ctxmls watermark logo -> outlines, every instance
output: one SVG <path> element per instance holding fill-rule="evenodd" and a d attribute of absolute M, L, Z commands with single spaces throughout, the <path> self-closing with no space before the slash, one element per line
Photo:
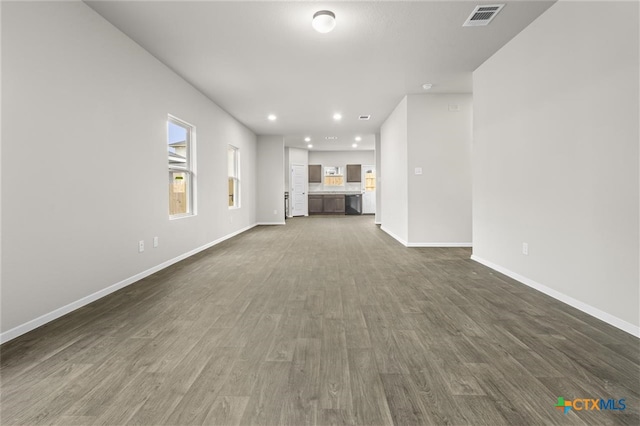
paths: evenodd
<path fill-rule="evenodd" d="M 596 399 L 590 398 L 579 398 L 571 400 L 567 400 L 563 397 L 559 397 L 555 406 L 557 410 L 562 410 L 566 415 L 570 410 L 581 411 L 598 411 L 611 410 L 624 411 L 626 408 L 625 399 L 618 399 L 620 400 L 597 398 Z"/>

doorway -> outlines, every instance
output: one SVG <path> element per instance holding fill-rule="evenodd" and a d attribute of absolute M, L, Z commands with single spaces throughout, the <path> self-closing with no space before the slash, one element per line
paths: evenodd
<path fill-rule="evenodd" d="M 291 167 L 291 189 L 292 187 L 291 199 L 290 216 L 307 216 L 307 203 L 306 190 L 308 166 L 297 164 L 293 164 Z"/>
<path fill-rule="evenodd" d="M 362 168 L 363 195 L 362 206 L 362 214 L 375 214 L 376 210 L 376 168 L 372 165 L 363 165 Z"/>

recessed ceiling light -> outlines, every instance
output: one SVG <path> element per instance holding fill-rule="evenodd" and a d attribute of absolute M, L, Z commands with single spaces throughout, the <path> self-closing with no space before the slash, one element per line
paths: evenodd
<path fill-rule="evenodd" d="M 277 119 L 276 115 L 272 114 L 269 114 L 267 118 L 271 121 L 275 121 Z"/>
<path fill-rule="evenodd" d="M 311 144 L 306 145 L 309 147 L 307 148 L 311 148 L 314 146 Z"/>
<path fill-rule="evenodd" d="M 426 83 L 422 85 L 422 88 L 425 90 L 430 90 L 433 86 L 434 85 L 430 83 Z"/>
<path fill-rule="evenodd" d="M 317 12 L 313 16 L 312 23 L 312 27 L 317 31 L 321 33 L 327 33 L 331 31 L 335 28 L 336 23 L 335 18 L 335 14 L 328 10 L 322 10 Z"/>
<path fill-rule="evenodd" d="M 357 143 L 353 143 L 352 146 L 354 148 L 355 148 L 359 145 Z"/>
<path fill-rule="evenodd" d="M 355 139 L 355 141 L 359 142 L 360 141 L 363 139 L 359 136 L 356 136 Z"/>
<path fill-rule="evenodd" d="M 333 115 L 333 119 L 337 121 L 341 120 L 342 119 L 342 115 L 340 113 L 336 113 Z"/>
<path fill-rule="evenodd" d="M 304 141 L 306 142 L 310 142 L 311 140 L 311 138 L 309 137 L 305 137 Z"/>

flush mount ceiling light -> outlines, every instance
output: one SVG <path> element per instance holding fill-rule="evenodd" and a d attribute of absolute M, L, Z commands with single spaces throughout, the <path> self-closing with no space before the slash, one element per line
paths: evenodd
<path fill-rule="evenodd" d="M 430 83 L 426 83 L 422 85 L 422 88 L 425 90 L 430 90 L 433 86 L 434 85 Z"/>
<path fill-rule="evenodd" d="M 336 113 L 333 115 L 333 119 L 337 121 L 341 120 L 342 119 L 342 115 L 340 113 Z"/>
<path fill-rule="evenodd" d="M 310 142 L 311 140 L 311 138 L 309 137 L 305 137 L 304 141 L 306 142 Z"/>
<path fill-rule="evenodd" d="M 312 23 L 312 27 L 317 31 L 321 33 L 327 33 L 331 31 L 335 28 L 336 23 L 335 18 L 335 14 L 328 10 L 322 10 L 317 12 L 313 16 Z"/>
<path fill-rule="evenodd" d="M 272 114 L 269 114 L 267 118 L 269 119 L 267 120 L 274 121 L 277 119 L 276 115 Z"/>
<path fill-rule="evenodd" d="M 360 136 L 356 136 L 355 139 L 356 143 L 357 142 L 361 141 L 362 138 Z"/>
<path fill-rule="evenodd" d="M 353 148 L 357 148 L 358 144 L 354 143 L 352 145 Z"/>
<path fill-rule="evenodd" d="M 311 148 L 314 146 L 311 144 L 306 145 L 309 147 L 307 148 Z"/>

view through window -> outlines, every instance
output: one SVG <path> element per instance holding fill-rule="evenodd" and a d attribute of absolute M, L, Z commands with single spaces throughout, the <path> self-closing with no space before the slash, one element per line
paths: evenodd
<path fill-rule="evenodd" d="M 229 198 L 228 202 L 229 207 L 240 207 L 239 180 L 239 151 L 237 147 L 229 145 L 228 148 L 228 190 Z"/>
<path fill-rule="evenodd" d="M 169 180 L 169 215 L 173 218 L 193 214 L 193 174 L 191 152 L 192 150 L 194 127 L 174 117 L 169 116 L 167 133 L 168 135 L 168 158 Z"/>

